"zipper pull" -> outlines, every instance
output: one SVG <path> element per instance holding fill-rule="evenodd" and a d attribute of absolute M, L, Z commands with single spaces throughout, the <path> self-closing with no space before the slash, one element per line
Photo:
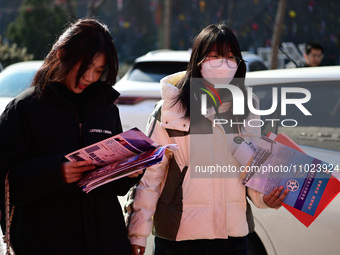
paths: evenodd
<path fill-rule="evenodd" d="M 80 136 L 82 136 L 82 123 L 79 123 L 79 126 Z"/>

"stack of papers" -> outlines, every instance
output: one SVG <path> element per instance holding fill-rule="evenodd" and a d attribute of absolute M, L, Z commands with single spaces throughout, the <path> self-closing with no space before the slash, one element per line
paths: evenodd
<path fill-rule="evenodd" d="M 161 162 L 165 153 L 169 153 L 178 148 L 173 143 L 162 147 L 153 141 L 137 128 L 134 128 L 122 133 L 81 149 L 73 152 L 65 156 L 70 162 L 90 160 L 97 168 L 85 174 L 78 184 L 85 192 L 89 192 L 94 189 L 109 182 L 116 180 L 145 168 Z"/>
<path fill-rule="evenodd" d="M 297 144 L 284 134 L 275 135 L 270 133 L 267 137 L 262 137 L 256 148 L 253 152 L 248 164 L 247 171 L 242 174 L 243 184 L 264 194 L 269 194 L 274 188 L 282 185 L 290 190 L 282 204 L 289 211 L 306 226 L 308 227 L 336 196 L 340 191 L 340 183 L 333 173 L 336 173 L 338 167 L 305 154 Z M 234 155 L 242 155 L 241 151 L 237 151 Z M 240 146 L 239 150 L 245 150 Z M 246 152 L 249 154 L 249 147 Z"/>

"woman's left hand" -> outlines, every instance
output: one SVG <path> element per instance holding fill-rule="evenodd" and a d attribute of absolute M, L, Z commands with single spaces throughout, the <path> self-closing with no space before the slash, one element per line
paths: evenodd
<path fill-rule="evenodd" d="M 76 162 L 63 162 L 62 165 L 62 175 L 66 183 L 72 183 L 78 181 L 82 178 L 84 172 L 89 171 L 95 169 L 95 167 L 92 163 L 91 161 L 80 161 Z"/>
<path fill-rule="evenodd" d="M 263 199 L 266 205 L 269 207 L 273 208 L 278 209 L 281 207 L 281 203 L 287 195 L 289 191 L 288 187 L 280 196 L 280 194 L 282 191 L 284 187 L 282 186 L 279 187 L 276 187 L 270 194 L 266 195 L 263 196 Z"/>

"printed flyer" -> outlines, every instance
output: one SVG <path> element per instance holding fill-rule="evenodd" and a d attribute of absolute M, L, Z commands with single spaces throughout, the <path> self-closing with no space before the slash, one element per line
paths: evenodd
<path fill-rule="evenodd" d="M 145 168 L 161 162 L 165 153 L 169 153 L 172 151 L 177 149 L 177 146 L 173 144 L 169 144 L 164 146 L 160 146 L 153 141 L 137 128 L 133 128 L 122 133 L 68 154 L 65 157 L 72 162 L 78 161 L 91 160 L 97 168 L 85 174 L 78 184 L 82 188 L 84 192 L 89 192 L 94 189 L 109 182 L 116 180 Z"/>
<path fill-rule="evenodd" d="M 312 157 L 278 142 L 267 137 L 263 137 L 258 144 L 253 158 L 249 166 L 250 171 L 245 175 L 244 182 L 245 185 L 265 194 L 269 194 L 274 188 L 282 185 L 290 190 L 284 201 L 284 203 L 313 216 L 334 168 L 333 165 Z"/>

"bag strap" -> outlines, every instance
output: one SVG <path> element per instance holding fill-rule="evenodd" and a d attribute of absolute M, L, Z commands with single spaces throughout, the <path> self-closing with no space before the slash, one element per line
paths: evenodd
<path fill-rule="evenodd" d="M 5 241 L 7 245 L 7 254 L 11 254 L 10 233 L 10 228 L 13 217 L 15 206 L 12 206 L 12 211 L 10 208 L 10 193 L 9 186 L 8 173 L 6 174 L 5 185 L 5 210 L 6 226 Z"/>

